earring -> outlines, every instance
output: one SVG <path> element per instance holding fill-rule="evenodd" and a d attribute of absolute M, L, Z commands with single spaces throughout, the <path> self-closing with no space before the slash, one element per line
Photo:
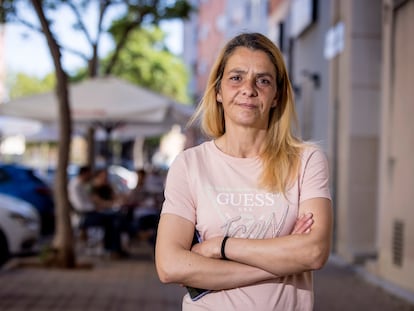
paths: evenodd
<path fill-rule="evenodd" d="M 218 103 L 222 103 L 222 99 L 220 94 L 218 92 L 216 95 L 216 102 Z"/>

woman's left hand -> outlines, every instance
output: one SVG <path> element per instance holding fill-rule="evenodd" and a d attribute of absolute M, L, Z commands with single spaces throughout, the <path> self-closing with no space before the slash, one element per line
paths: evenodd
<path fill-rule="evenodd" d="M 215 237 L 210 239 L 194 245 L 191 250 L 192 251 L 196 253 L 205 257 L 219 259 L 221 258 L 221 245 L 223 238 L 224 237 Z"/>

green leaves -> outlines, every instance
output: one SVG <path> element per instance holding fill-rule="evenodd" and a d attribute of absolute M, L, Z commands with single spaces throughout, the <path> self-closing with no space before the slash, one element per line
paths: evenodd
<path fill-rule="evenodd" d="M 113 74 L 122 78 L 173 98 L 178 101 L 185 103 L 189 101 L 187 93 L 187 88 L 188 76 L 185 67 L 180 58 L 168 51 L 164 43 L 164 34 L 160 28 L 154 27 L 149 27 L 144 29 L 134 30 L 131 34 L 128 41 L 119 56 L 118 62 L 113 69 Z"/>
<path fill-rule="evenodd" d="M 52 91 L 56 84 L 56 79 L 53 73 L 50 74 L 43 78 L 36 77 L 27 75 L 23 73 L 19 73 L 13 76 L 14 81 L 10 90 L 10 99 L 13 99 L 24 96 L 28 96 L 47 92 Z"/>

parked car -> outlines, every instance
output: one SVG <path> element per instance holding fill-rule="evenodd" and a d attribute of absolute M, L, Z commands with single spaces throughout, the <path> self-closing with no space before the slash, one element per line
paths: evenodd
<path fill-rule="evenodd" d="M 3 194 L 0 194 L 0 266 L 6 262 L 11 256 L 24 254 L 32 252 L 35 248 L 40 237 L 40 218 L 38 212 L 30 203 L 15 197 Z"/>
<path fill-rule="evenodd" d="M 50 187 L 34 173 L 33 169 L 21 165 L 13 164 L 0 164 L 0 193 L 8 194 L 26 201 L 32 204 L 37 210 L 40 216 L 41 222 L 41 235 L 49 235 L 53 233 L 55 223 L 53 194 Z"/>

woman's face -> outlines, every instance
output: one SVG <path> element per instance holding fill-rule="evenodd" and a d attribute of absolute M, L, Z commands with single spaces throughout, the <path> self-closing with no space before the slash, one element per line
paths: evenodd
<path fill-rule="evenodd" d="M 229 58 L 224 70 L 222 79 L 220 89 L 216 96 L 217 101 L 223 105 L 226 128 L 227 131 L 230 127 L 239 127 L 261 129 L 268 129 L 269 112 L 271 108 L 276 106 L 276 74 L 274 66 L 265 52 L 258 50 L 253 50 L 243 47 L 238 47 Z"/>

